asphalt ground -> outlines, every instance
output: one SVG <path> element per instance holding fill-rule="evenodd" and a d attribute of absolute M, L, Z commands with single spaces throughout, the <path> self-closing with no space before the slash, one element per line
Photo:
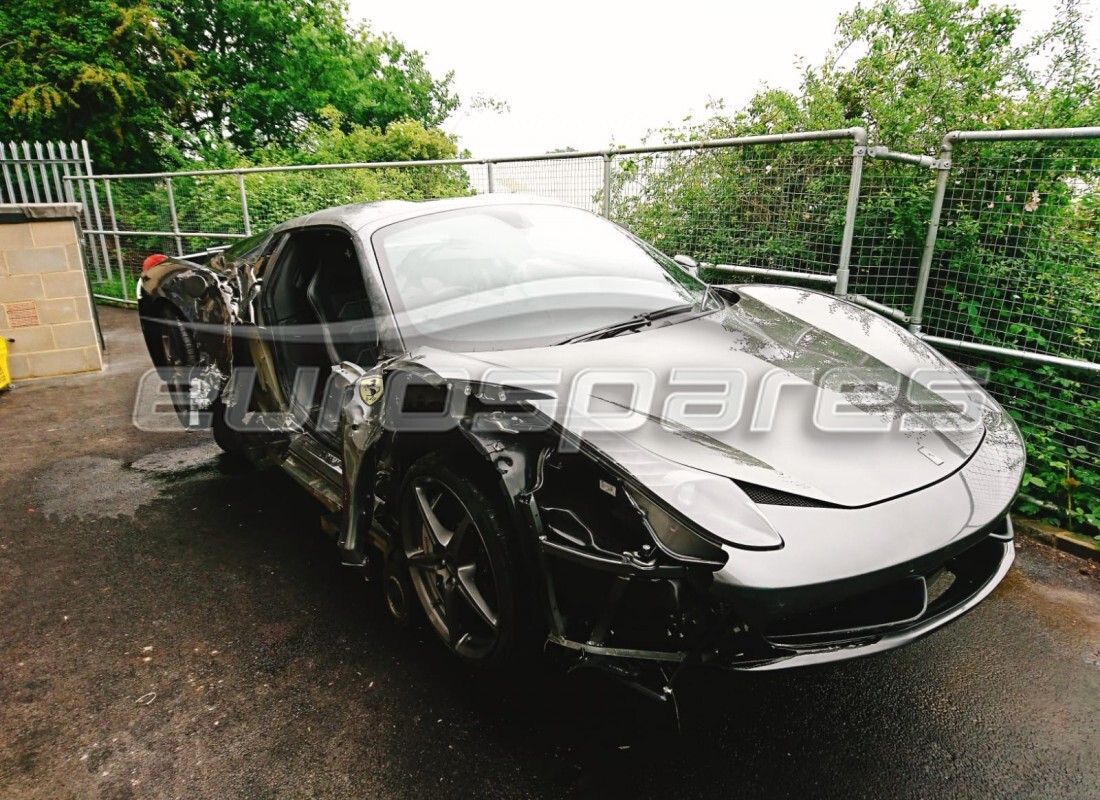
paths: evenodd
<path fill-rule="evenodd" d="M 955 624 L 906 649 L 854 662 L 759 675 L 694 672 L 677 682 L 677 707 L 650 701 L 602 674 L 545 669 L 506 676 L 471 676 L 424 629 L 396 630 L 383 611 L 379 588 L 341 565 L 331 542 L 319 531 L 319 508 L 282 473 L 241 468 L 222 460 L 208 433 L 140 432 L 130 422 L 139 375 L 149 367 L 133 312 L 101 308 L 110 365 L 104 374 L 27 382 L 0 398 L 0 798 L 59 798 L 556 797 L 992 797 L 1093 798 L 1100 796 L 1100 576 L 1071 557 L 1024 540 L 1010 576 L 989 600 Z"/>

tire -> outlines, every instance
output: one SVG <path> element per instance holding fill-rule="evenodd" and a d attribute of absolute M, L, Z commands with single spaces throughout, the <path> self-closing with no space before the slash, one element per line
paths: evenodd
<path fill-rule="evenodd" d="M 452 452 L 438 452 L 419 459 L 407 473 L 401 491 L 399 544 L 412 588 L 434 632 L 447 647 L 468 665 L 491 669 L 512 666 L 531 652 L 536 642 L 531 588 L 504 503 L 492 490 L 488 480 L 478 480 L 468 461 L 463 462 Z"/>
<path fill-rule="evenodd" d="M 162 304 L 157 309 L 148 341 L 154 360 L 162 377 L 167 383 L 172 404 L 184 428 L 191 428 L 190 411 L 190 379 L 192 368 L 200 362 L 198 348 L 184 318 L 170 305 Z"/>
<path fill-rule="evenodd" d="M 172 403 L 178 417 L 185 428 L 192 429 L 190 384 L 193 368 L 201 361 L 198 348 L 184 318 L 171 306 L 164 304 L 159 307 L 155 323 L 156 327 L 149 338 L 150 346 L 159 348 L 154 360 L 160 365 L 161 374 L 168 385 Z M 225 419 L 227 410 L 219 397 L 210 405 L 211 425 L 215 442 L 226 454 L 241 455 L 244 451 L 244 443 L 240 433 L 229 427 Z"/>
<path fill-rule="evenodd" d="M 229 426 L 226 420 L 227 409 L 219 397 L 211 406 L 213 437 L 216 443 L 226 454 L 234 456 L 243 456 L 245 449 L 243 434 Z"/>

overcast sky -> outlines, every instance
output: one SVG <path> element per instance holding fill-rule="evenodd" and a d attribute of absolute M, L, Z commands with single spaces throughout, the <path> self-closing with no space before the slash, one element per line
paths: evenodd
<path fill-rule="evenodd" d="M 747 101 L 762 85 L 797 89 L 800 59 L 819 64 L 833 41 L 837 14 L 854 7 L 855 0 L 767 0 L 763 2 L 684 0 L 655 4 L 562 0 L 547 5 L 501 0 L 409 0 L 383 3 L 350 0 L 352 18 L 369 20 L 374 31 L 392 33 L 409 46 L 427 53 L 428 67 L 438 77 L 453 69 L 456 89 L 465 102 L 480 93 L 508 101 L 511 111 L 502 115 L 459 109 L 445 125 L 477 157 L 535 153 L 570 146 L 580 150 L 641 143 L 648 130 L 679 122 L 689 114 L 703 116 L 708 98 L 722 98 L 732 110 Z M 1029 33 L 1047 28 L 1053 17 L 1056 0 L 1016 0 L 1007 3 L 1023 10 L 1023 26 Z M 1100 41 L 1100 26 L 1095 19 L 1089 26 L 1092 45 Z"/>

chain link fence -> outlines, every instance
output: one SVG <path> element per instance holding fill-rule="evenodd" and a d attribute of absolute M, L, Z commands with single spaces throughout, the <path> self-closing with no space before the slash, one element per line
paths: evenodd
<path fill-rule="evenodd" d="M 1033 459 L 1025 493 L 1040 495 L 1029 510 L 1045 509 L 1072 523 L 1100 519 L 1100 232 L 1100 129 L 952 133 L 944 138 L 938 157 L 894 152 L 883 146 L 869 147 L 861 128 L 515 158 L 259 168 L 133 176 L 89 176 L 90 167 L 69 177 L 67 195 L 99 208 L 100 216 L 86 214 L 85 225 L 96 246 L 88 269 L 97 293 L 132 301 L 132 284 L 150 253 L 184 254 L 223 244 L 296 216 L 331 206 L 367 200 L 414 200 L 508 191 L 552 198 L 610 217 L 669 254 L 683 253 L 708 263 L 710 278 L 724 282 L 779 281 L 833 291 L 887 315 L 980 372 L 1025 429 Z"/>
<path fill-rule="evenodd" d="M 1100 193 L 1100 131 L 1080 129 L 1071 131 L 964 132 L 946 136 L 941 157 L 953 161 L 941 177 L 942 213 L 929 261 L 927 290 L 920 328 L 935 345 L 957 340 L 971 346 L 956 358 L 986 371 L 990 389 L 1019 420 L 1029 444 L 1030 472 L 1023 492 L 1034 497 L 1032 505 L 1082 528 L 1100 528 L 1100 324 L 1100 232 L 1097 227 Z"/>
<path fill-rule="evenodd" d="M 489 169 L 491 180 L 486 183 L 484 191 L 534 195 L 552 198 L 600 214 L 603 207 L 603 194 L 604 158 L 595 156 L 577 158 L 531 159 L 493 163 Z"/>
<path fill-rule="evenodd" d="M 827 141 L 794 141 L 619 155 L 613 156 L 611 217 L 667 252 L 688 254 L 714 264 L 799 273 L 827 284 L 835 284 L 853 164 L 853 136 Z"/>

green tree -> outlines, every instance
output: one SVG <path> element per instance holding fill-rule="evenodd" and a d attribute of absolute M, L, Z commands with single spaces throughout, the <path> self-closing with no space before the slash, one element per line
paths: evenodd
<path fill-rule="evenodd" d="M 421 54 L 388 35 L 374 35 L 366 26 L 349 27 L 343 0 L 188 0 L 184 2 L 156 1 L 170 34 L 198 54 L 195 67 L 199 80 L 189 98 L 182 126 L 187 135 L 184 141 L 202 148 L 218 147 L 225 140 L 246 154 L 268 145 L 292 146 L 307 123 L 322 122 L 321 109 L 336 108 L 345 126 L 384 127 L 400 119 L 418 119 L 428 127 L 438 126 L 459 103 L 450 88 L 451 73 L 436 81 L 426 68 Z"/>
<path fill-rule="evenodd" d="M 704 121 L 660 131 L 667 140 L 728 136 L 863 126 L 873 139 L 895 149 L 934 153 L 944 132 L 957 129 L 1094 125 L 1100 117 L 1100 72 L 1086 41 L 1079 0 L 1062 0 L 1054 26 L 1028 42 L 1017 42 L 1020 12 L 1014 8 L 980 4 L 975 0 L 883 0 L 867 7 L 860 5 L 839 17 L 834 46 L 821 65 L 805 66 L 798 92 L 768 87 L 730 115 L 720 101 L 711 106 L 712 116 Z"/>
<path fill-rule="evenodd" d="M 207 159 L 245 157 L 269 147 L 293 148 L 311 124 L 325 124 L 324 109 L 336 109 L 343 130 L 385 128 L 403 119 L 419 120 L 427 128 L 437 127 L 459 103 L 450 88 L 451 74 L 437 80 L 428 72 L 421 54 L 388 35 L 374 35 L 366 26 L 350 27 L 342 0 L 55 0 L 8 0 L 0 8 L 0 139 L 89 139 L 99 168 L 128 171 L 170 167 L 201 157 Z"/>
<path fill-rule="evenodd" d="M 88 139 L 100 167 L 150 169 L 159 166 L 161 151 L 183 110 L 183 101 L 193 84 L 193 53 L 165 31 L 156 10 L 145 1 L 105 0 L 7 0 L 0 8 L 0 141 L 32 139 Z"/>

